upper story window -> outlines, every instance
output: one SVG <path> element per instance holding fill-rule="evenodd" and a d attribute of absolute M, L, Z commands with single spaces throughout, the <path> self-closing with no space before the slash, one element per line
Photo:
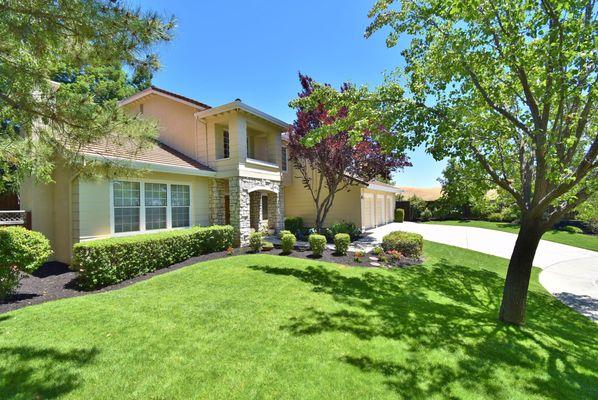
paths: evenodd
<path fill-rule="evenodd" d="M 229 158 L 230 156 L 230 138 L 229 131 L 224 129 L 223 134 L 223 158 Z"/>
<path fill-rule="evenodd" d="M 282 147 L 281 149 L 282 161 L 281 163 L 283 172 L 288 170 L 288 162 L 287 149 L 286 147 Z"/>

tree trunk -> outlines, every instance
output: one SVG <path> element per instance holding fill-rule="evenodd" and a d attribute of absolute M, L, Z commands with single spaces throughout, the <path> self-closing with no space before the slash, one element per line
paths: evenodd
<path fill-rule="evenodd" d="M 539 242 L 544 231 L 541 226 L 540 220 L 527 220 L 522 218 L 522 223 L 509 264 L 503 292 L 503 296 L 499 314 L 499 318 L 503 323 L 518 325 L 523 325 L 525 321 L 526 302 L 533 261 Z"/>

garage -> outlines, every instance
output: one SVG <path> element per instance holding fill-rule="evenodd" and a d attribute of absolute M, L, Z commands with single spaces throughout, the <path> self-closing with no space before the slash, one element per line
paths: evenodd
<path fill-rule="evenodd" d="M 392 185 L 382 183 L 375 181 L 371 181 L 366 188 L 362 188 L 361 215 L 362 229 L 369 229 L 378 226 L 384 225 L 393 221 L 394 217 L 395 199 L 396 193 L 399 193 L 399 189 Z"/>

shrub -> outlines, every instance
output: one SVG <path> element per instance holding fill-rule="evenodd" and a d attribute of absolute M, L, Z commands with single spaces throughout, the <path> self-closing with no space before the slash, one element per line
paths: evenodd
<path fill-rule="evenodd" d="M 394 222 L 404 222 L 404 219 L 405 213 L 404 209 L 398 208 L 395 209 Z"/>
<path fill-rule="evenodd" d="M 309 236 L 309 240 L 310 248 L 314 256 L 321 256 L 325 250 L 327 241 L 325 236 L 317 234 L 312 234 Z"/>
<path fill-rule="evenodd" d="M 95 288 L 112 284 L 162 268 L 198 255 L 219 251 L 223 251 L 232 246 L 234 235 L 234 229 L 230 226 L 211 226 L 209 227 L 196 227 L 180 230 L 90 241 L 78 243 L 74 247 L 72 269 L 78 272 L 82 287 Z"/>
<path fill-rule="evenodd" d="M 491 213 L 487 216 L 487 220 L 493 222 L 502 222 L 503 220 L 503 215 L 500 213 Z"/>
<path fill-rule="evenodd" d="M 329 227 L 326 231 L 327 237 L 331 242 L 337 234 L 342 233 L 349 234 L 351 240 L 355 240 L 361 236 L 361 231 L 354 223 L 344 221 L 340 221 L 335 223 Z"/>
<path fill-rule="evenodd" d="M 260 232 L 254 232 L 249 235 L 249 246 L 253 252 L 258 252 L 262 249 L 263 241 L 263 234 Z"/>
<path fill-rule="evenodd" d="M 339 233 L 334 236 L 334 241 L 336 252 L 337 254 L 342 255 L 346 255 L 351 239 L 348 233 Z"/>
<path fill-rule="evenodd" d="M 565 226 L 559 229 L 559 230 L 574 234 L 582 234 L 584 233 L 582 229 L 578 227 L 569 225 L 570 226 Z"/>
<path fill-rule="evenodd" d="M 429 208 L 426 208 L 422 211 L 421 216 L 421 220 L 424 221 L 429 221 L 432 217 L 433 214 L 432 213 Z"/>
<path fill-rule="evenodd" d="M 372 251 L 376 256 L 380 256 L 384 254 L 384 250 L 381 246 L 377 246 L 373 248 Z"/>
<path fill-rule="evenodd" d="M 298 232 L 302 232 L 304 228 L 303 219 L 300 217 L 287 217 L 284 222 L 284 226 L 285 230 L 287 230 L 296 235 Z"/>
<path fill-rule="evenodd" d="M 43 234 L 20 227 L 9 227 L 0 229 L 0 299 L 6 297 L 18 287 L 21 275 L 20 271 L 31 273 L 40 267 L 49 257 L 52 253 L 51 247 L 47 238 Z"/>
<path fill-rule="evenodd" d="M 292 232 L 288 230 L 281 230 L 279 234 L 279 238 L 281 238 L 286 234 L 292 234 Z"/>
<path fill-rule="evenodd" d="M 281 244 L 282 250 L 284 254 L 290 254 L 292 251 L 296 243 L 296 236 L 291 233 L 287 233 L 281 237 Z"/>
<path fill-rule="evenodd" d="M 417 258 L 421 257 L 423 252 L 423 238 L 421 235 L 413 233 L 398 231 L 390 233 L 383 237 L 382 244 L 383 249 L 387 252 L 394 250 L 399 252 L 408 257 Z"/>

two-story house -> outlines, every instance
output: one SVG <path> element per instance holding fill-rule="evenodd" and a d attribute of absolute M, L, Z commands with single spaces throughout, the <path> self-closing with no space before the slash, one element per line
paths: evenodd
<path fill-rule="evenodd" d="M 157 120 L 159 127 L 158 141 L 154 147 L 133 157 L 126 147 L 107 142 L 88 147 L 84 151 L 86 158 L 102 160 L 121 160 L 131 167 L 148 171 L 139 179 L 117 177 L 107 180 L 86 180 L 65 167 L 57 166 L 52 184 L 43 185 L 28 181 L 23 185 L 20 194 L 21 208 L 31 212 L 33 229 L 43 232 L 52 243 L 57 261 L 70 262 L 72 244 L 85 240 L 160 231 L 197 225 L 230 224 L 237 229 L 239 243 L 245 244 L 252 229 L 268 228 L 277 231 L 283 228 L 284 216 L 302 216 L 308 223 L 313 223 L 315 211 L 307 192 L 288 163 L 283 135 L 289 124 L 237 100 L 216 108 L 154 86 L 121 101 L 121 106 L 133 113 L 139 113 Z M 356 182 L 355 186 L 344 193 L 339 193 L 339 198 L 330 214 L 329 221 L 347 220 L 366 228 L 391 221 L 394 213 L 394 187 L 376 182 Z"/>

